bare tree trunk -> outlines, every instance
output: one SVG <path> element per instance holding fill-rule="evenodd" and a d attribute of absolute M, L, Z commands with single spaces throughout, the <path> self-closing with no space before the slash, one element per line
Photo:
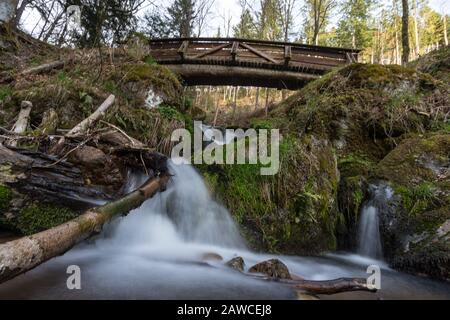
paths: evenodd
<path fill-rule="evenodd" d="M 14 125 L 12 129 L 13 132 L 17 134 L 21 134 L 25 133 L 25 132 L 28 127 L 29 123 L 29 119 L 32 107 L 32 103 L 28 101 L 22 101 L 21 105 L 21 109 L 17 120 Z"/>
<path fill-rule="evenodd" d="M 235 120 L 236 109 L 237 105 L 237 95 L 238 87 L 234 87 L 234 93 L 233 106 L 232 119 Z"/>
<path fill-rule="evenodd" d="M 216 92 L 215 113 L 213 123 L 213 127 L 217 126 L 216 125 L 218 115 L 219 111 L 219 92 L 218 91 Z"/>
<path fill-rule="evenodd" d="M 89 128 L 105 115 L 107 109 L 113 105 L 115 100 L 115 95 L 110 95 L 100 106 L 97 110 L 69 131 L 65 136 L 74 136 L 86 133 Z M 51 152 L 53 154 L 59 153 L 65 142 L 65 137 L 61 137 L 55 146 L 52 147 Z"/>
<path fill-rule="evenodd" d="M 444 14 L 443 17 L 443 21 L 444 37 L 444 41 L 446 46 L 450 45 L 449 44 L 448 36 L 447 31 L 447 21 L 446 14 Z"/>
<path fill-rule="evenodd" d="M 418 21 L 418 7 L 417 0 L 413 0 L 414 12 L 414 24 L 415 42 L 415 58 L 419 57 L 420 53 L 420 42 L 419 38 Z"/>
<path fill-rule="evenodd" d="M 260 87 L 257 87 L 256 91 L 255 106 L 255 112 L 259 107 L 259 99 L 260 91 Z"/>
<path fill-rule="evenodd" d="M 406 64 L 409 60 L 410 51 L 409 42 L 409 15 L 408 0 L 402 0 L 402 65 L 406 65 Z"/>
<path fill-rule="evenodd" d="M 265 106 L 265 115 L 267 118 L 268 114 L 268 108 L 269 94 L 269 90 L 270 89 L 266 88 Z"/>

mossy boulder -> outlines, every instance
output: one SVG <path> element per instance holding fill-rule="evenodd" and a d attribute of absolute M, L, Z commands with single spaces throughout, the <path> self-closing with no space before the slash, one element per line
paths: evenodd
<path fill-rule="evenodd" d="M 222 165 L 200 166 L 208 185 L 212 187 L 217 195 L 226 205 L 243 228 L 245 234 L 253 247 L 260 249 L 297 254 L 312 254 L 327 250 L 332 250 L 336 248 L 335 227 L 339 219 L 335 198 L 339 179 L 338 175 L 336 158 L 329 143 L 314 136 L 306 136 L 301 139 L 291 136 L 285 136 L 282 140 L 280 146 L 280 170 L 275 176 L 261 176 L 260 171 L 261 165 Z"/>
<path fill-rule="evenodd" d="M 145 101 L 148 97 L 149 92 L 153 92 L 157 94 L 166 105 L 181 107 L 182 103 L 182 93 L 183 89 L 179 80 L 170 70 L 163 66 L 153 64 L 141 63 L 133 64 L 123 65 L 114 76 L 116 81 L 120 81 L 124 94 L 130 99 L 137 100 L 138 104 L 144 105 Z"/>
<path fill-rule="evenodd" d="M 449 278 L 450 272 L 450 230 L 449 226 L 450 212 L 450 134 L 442 133 L 408 136 L 378 164 L 374 170 L 374 178 L 386 181 L 394 191 L 394 196 L 389 206 L 394 210 L 388 210 L 390 214 L 383 213 L 381 218 L 383 222 L 381 232 L 387 257 L 394 267 L 411 272 L 425 274 L 442 278 Z"/>
<path fill-rule="evenodd" d="M 276 110 L 272 112 L 272 116 L 284 115 L 291 120 L 285 126 L 286 130 L 304 133 L 312 132 L 329 140 L 335 148 L 339 158 L 351 155 L 357 156 L 367 162 L 379 162 L 395 145 L 395 139 L 408 132 L 423 132 L 431 129 L 442 122 L 448 109 L 450 98 L 448 85 L 441 82 L 428 75 L 409 68 L 394 66 L 353 64 L 332 72 L 311 83 L 287 100 Z"/>
<path fill-rule="evenodd" d="M 415 68 L 419 71 L 430 74 L 437 79 L 439 79 L 446 83 L 450 83 L 450 46 L 444 46 L 439 49 L 431 52 L 421 57 L 416 60 L 409 63 L 409 67 Z"/>

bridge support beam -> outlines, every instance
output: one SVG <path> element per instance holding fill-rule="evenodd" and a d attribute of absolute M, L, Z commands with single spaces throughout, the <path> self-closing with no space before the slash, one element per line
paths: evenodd
<path fill-rule="evenodd" d="M 245 86 L 268 87 L 282 89 L 296 90 L 302 87 L 309 81 L 319 78 L 318 75 L 278 70 L 272 70 L 231 66 L 209 65 L 183 64 L 164 65 L 175 73 L 180 75 L 188 86 L 199 85 L 226 85 Z"/>

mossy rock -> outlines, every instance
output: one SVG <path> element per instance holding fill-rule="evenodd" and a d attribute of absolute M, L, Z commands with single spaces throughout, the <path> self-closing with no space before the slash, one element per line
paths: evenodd
<path fill-rule="evenodd" d="M 181 110 L 182 108 L 182 94 L 183 88 L 177 76 L 164 66 L 144 63 L 140 63 L 138 64 L 133 64 L 123 65 L 119 71 L 114 75 L 114 79 L 122 84 L 123 88 L 122 90 L 127 97 L 132 100 L 136 94 L 139 98 L 136 106 L 143 106 L 146 95 L 150 88 L 162 97 L 165 104 L 175 106 Z"/>
<path fill-rule="evenodd" d="M 439 50 L 435 50 L 421 57 L 416 60 L 409 63 L 408 66 L 422 72 L 431 74 L 434 78 L 442 80 L 445 83 L 450 83 L 450 46 L 442 46 Z"/>
<path fill-rule="evenodd" d="M 414 186 L 426 181 L 439 181 L 443 183 L 448 179 L 447 172 L 450 162 L 449 158 L 450 152 L 450 134 L 446 134 L 436 133 L 438 134 L 418 135 L 407 137 L 392 151 L 381 161 L 379 162 L 374 170 L 374 175 L 378 178 L 393 182 L 395 184 L 407 186 Z"/>
<path fill-rule="evenodd" d="M 280 171 L 274 176 L 260 176 L 261 165 L 228 165 L 200 166 L 201 171 L 216 191 L 218 196 L 226 205 L 243 228 L 251 244 L 258 248 L 277 252 L 281 251 L 298 254 L 311 254 L 336 248 L 335 226 L 339 220 L 335 198 L 337 193 L 338 177 L 336 160 L 332 148 L 326 141 L 320 140 L 312 136 L 305 137 L 301 140 L 292 136 L 285 136 L 280 145 Z"/>
<path fill-rule="evenodd" d="M 442 269 L 442 263 L 448 263 L 448 257 L 450 253 L 450 244 L 448 237 L 438 236 L 440 228 L 450 219 L 450 189 L 449 178 L 450 156 L 450 134 L 436 133 L 431 133 L 424 135 L 415 135 L 404 138 L 399 145 L 386 156 L 375 168 L 373 178 L 386 180 L 391 186 L 395 195 L 393 199 L 394 215 L 386 221 L 387 217 L 382 217 L 382 225 L 390 226 L 382 229 L 383 243 L 388 260 L 392 262 L 394 267 L 410 272 L 425 274 L 432 276 L 448 277 L 449 268 Z"/>

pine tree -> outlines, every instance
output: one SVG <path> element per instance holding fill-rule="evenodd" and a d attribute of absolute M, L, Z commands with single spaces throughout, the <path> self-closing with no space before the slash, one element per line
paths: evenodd
<path fill-rule="evenodd" d="M 234 36 L 238 38 L 251 39 L 256 38 L 257 34 L 257 33 L 254 20 L 249 9 L 244 9 L 242 13 L 240 18 L 240 22 L 233 28 L 234 34 Z"/>
<path fill-rule="evenodd" d="M 177 37 L 191 37 L 193 32 L 193 28 L 196 16 L 195 15 L 195 0 L 175 0 L 173 4 L 167 9 L 168 17 L 167 15 L 168 24 L 171 34 Z"/>
<path fill-rule="evenodd" d="M 282 19 L 281 8 L 279 0 L 261 0 L 261 8 L 258 17 L 258 39 L 270 40 L 274 41 L 283 39 L 283 23 Z"/>
<path fill-rule="evenodd" d="M 369 26 L 369 17 L 372 4 L 372 0 L 346 0 L 342 6 L 343 17 L 339 22 L 336 32 L 337 42 L 338 46 L 364 49 L 369 46 L 371 36 Z"/>

